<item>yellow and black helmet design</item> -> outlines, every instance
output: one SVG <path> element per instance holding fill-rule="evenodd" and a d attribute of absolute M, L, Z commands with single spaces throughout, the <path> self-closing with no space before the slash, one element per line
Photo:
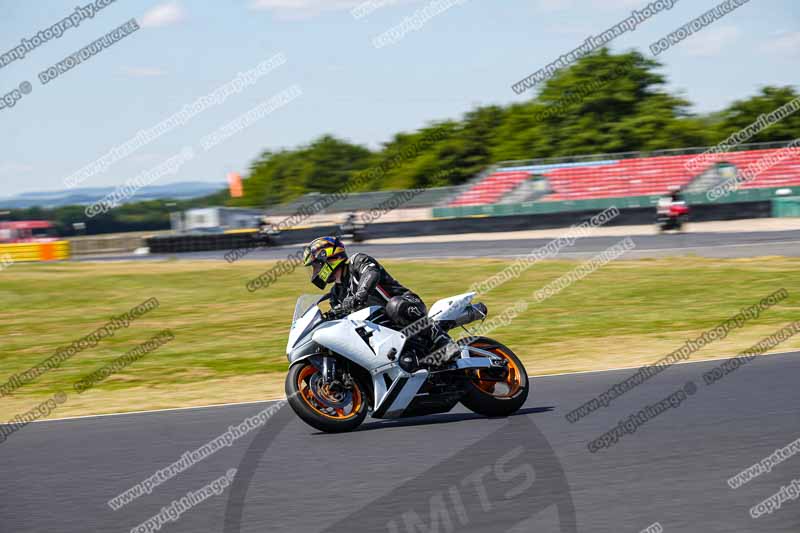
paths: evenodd
<path fill-rule="evenodd" d="M 338 238 L 328 236 L 318 238 L 311 242 L 304 250 L 303 265 L 308 267 L 312 267 L 311 280 L 314 285 L 323 290 L 327 284 L 333 282 L 333 276 L 338 268 L 341 268 L 348 258 L 343 244 Z"/>

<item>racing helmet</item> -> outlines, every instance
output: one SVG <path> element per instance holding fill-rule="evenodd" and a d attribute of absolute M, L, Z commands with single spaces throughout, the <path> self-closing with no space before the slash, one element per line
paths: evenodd
<path fill-rule="evenodd" d="M 314 239 L 304 250 L 303 265 L 312 269 L 311 274 L 311 282 L 320 289 L 324 289 L 327 284 L 333 282 L 337 269 L 342 268 L 347 259 L 347 255 L 343 243 L 336 237 L 327 236 Z"/>

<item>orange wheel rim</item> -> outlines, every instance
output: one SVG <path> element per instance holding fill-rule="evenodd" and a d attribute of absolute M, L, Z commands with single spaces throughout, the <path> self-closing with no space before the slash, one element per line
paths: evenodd
<path fill-rule="evenodd" d="M 507 372 L 505 378 L 501 381 L 494 379 L 488 379 L 488 372 L 477 370 L 473 382 L 479 390 L 486 394 L 499 398 L 513 397 L 521 389 L 522 376 L 518 366 L 510 356 L 504 351 L 497 347 L 491 347 L 484 345 L 475 345 L 475 347 L 483 349 L 503 358 L 507 363 Z"/>
<path fill-rule="evenodd" d="M 309 381 L 313 376 L 320 372 L 312 365 L 307 365 L 300 372 L 297 379 L 297 387 L 299 395 L 310 408 L 318 414 L 331 419 L 338 420 L 346 420 L 357 416 L 361 408 L 362 402 L 362 395 L 357 383 L 353 388 L 351 402 L 339 408 L 330 407 L 319 401 L 317 394 L 327 397 L 328 390 L 322 390 L 315 392 L 310 385 Z"/>

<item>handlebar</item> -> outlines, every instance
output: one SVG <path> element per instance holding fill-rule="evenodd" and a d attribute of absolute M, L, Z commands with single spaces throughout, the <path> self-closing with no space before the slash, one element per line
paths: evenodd
<path fill-rule="evenodd" d="M 323 313 L 323 319 L 327 321 L 332 320 L 336 320 L 344 317 L 351 313 L 350 311 L 344 310 L 341 306 L 331 307 L 331 310 L 326 313 Z"/>

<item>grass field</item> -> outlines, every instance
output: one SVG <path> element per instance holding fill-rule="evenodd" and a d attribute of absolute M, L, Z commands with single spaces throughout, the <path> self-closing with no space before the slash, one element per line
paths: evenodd
<path fill-rule="evenodd" d="M 212 262 L 67 263 L 44 265 L 17 265 L 0 272 L 0 383 L 51 356 L 58 349 L 86 335 L 150 297 L 158 298 L 160 307 L 30 383 L 24 385 L 0 401 L 0 419 L 7 420 L 30 409 L 62 389 L 68 398 L 50 417 L 256 400 L 281 397 L 286 363 L 284 351 L 289 323 L 297 295 L 315 292 L 302 269 L 279 279 L 273 286 L 254 293 L 247 292 L 244 283 L 270 267 L 272 263 L 243 261 L 234 265 Z M 712 327 L 779 288 L 787 288 L 790 297 L 735 332 L 695 354 L 693 360 L 733 355 L 800 316 L 799 259 L 779 258 L 728 260 L 676 258 L 652 260 L 616 261 L 540 304 L 533 304 L 532 292 L 578 265 L 573 261 L 544 261 L 482 298 L 494 315 L 522 297 L 532 302 L 526 313 L 491 335 L 519 353 L 532 375 L 648 364 L 679 347 L 686 339 Z M 430 304 L 439 298 L 462 292 L 509 264 L 499 260 L 386 261 L 394 276 L 419 293 Z M 170 329 L 176 338 L 80 395 L 73 391 L 74 383 L 165 329 Z M 800 338 L 792 338 L 777 349 L 800 348 Z"/>

